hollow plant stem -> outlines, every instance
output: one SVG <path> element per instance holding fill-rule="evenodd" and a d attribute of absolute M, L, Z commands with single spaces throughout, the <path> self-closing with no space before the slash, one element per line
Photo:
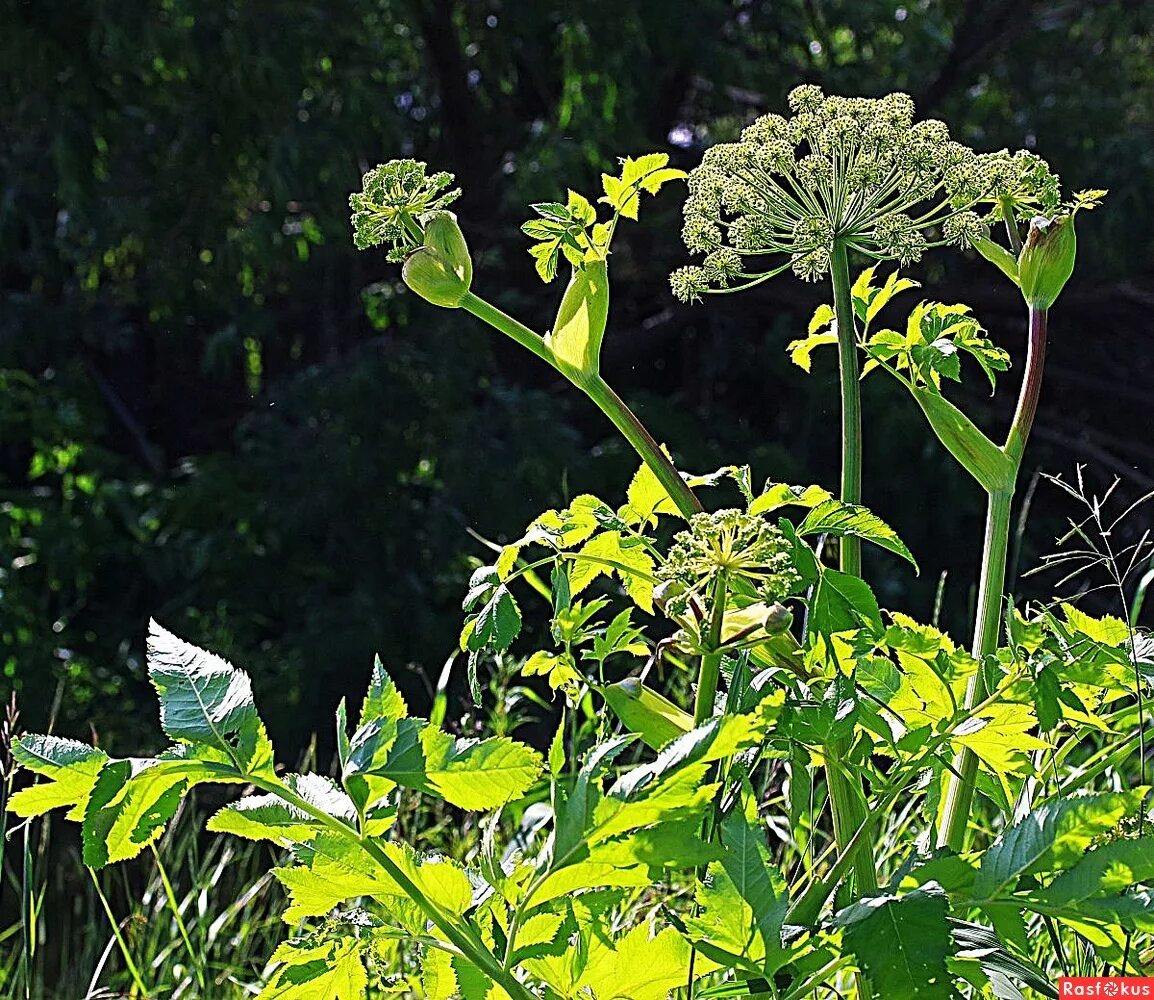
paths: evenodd
<path fill-rule="evenodd" d="M 598 373 L 573 373 L 562 369 L 542 337 L 520 322 L 470 291 L 461 302 L 462 308 L 532 352 L 555 369 L 590 398 L 622 434 L 661 483 L 683 516 L 690 517 L 704 508 L 669 458 L 646 428 L 626 404 Z"/>
<path fill-rule="evenodd" d="M 862 435 L 860 390 L 855 321 L 853 311 L 847 249 L 843 241 L 839 239 L 834 242 L 831 260 L 831 277 L 834 295 L 834 307 L 838 341 L 839 375 L 841 403 L 841 501 L 860 505 L 862 473 Z M 861 576 L 861 540 L 847 535 L 840 538 L 840 567 L 843 572 Z"/>
<path fill-rule="evenodd" d="M 719 649 L 721 642 L 727 593 L 725 572 L 719 572 L 713 584 L 711 598 L 711 616 L 706 642 L 706 652 L 701 656 L 694 712 L 694 728 L 701 727 L 713 716 L 719 679 L 722 654 Z"/>
<path fill-rule="evenodd" d="M 840 498 L 844 503 L 861 503 L 862 459 L 862 434 L 858 350 L 847 251 L 844 241 L 836 239 L 831 258 L 831 275 L 838 342 L 839 378 L 841 405 L 841 473 Z M 836 740 L 824 749 L 827 757 L 826 776 L 835 836 L 839 849 L 844 851 L 865 819 L 864 798 L 860 784 L 855 788 L 853 778 L 845 773 L 843 762 L 850 749 L 849 741 Z M 871 892 L 877 888 L 876 866 L 871 843 L 862 840 L 854 849 L 854 880 L 857 893 Z M 840 539 L 839 560 L 842 572 L 860 576 L 862 567 L 860 538 L 845 536 Z M 858 993 L 865 994 L 866 986 L 861 982 Z"/>
<path fill-rule="evenodd" d="M 980 666 L 968 683 L 964 705 L 969 710 L 985 698 L 987 692 L 982 667 L 985 658 L 996 650 L 1000 635 L 1002 605 L 1011 528 L 1012 484 L 1010 490 L 989 492 L 972 653 Z M 1014 464 L 1015 483 L 1038 404 L 1045 358 L 1047 335 L 1047 310 L 1031 309 L 1029 315 L 1029 336 L 1025 372 L 1013 421 L 1003 450 Z M 978 762 L 973 752 L 966 747 L 955 757 L 953 772 L 948 776 L 942 804 L 939 844 L 957 851 L 964 850 L 975 788 Z"/>

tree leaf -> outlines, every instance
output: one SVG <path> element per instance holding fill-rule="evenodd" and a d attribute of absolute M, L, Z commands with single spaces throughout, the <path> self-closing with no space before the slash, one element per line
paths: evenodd
<path fill-rule="evenodd" d="M 271 980 L 258 996 L 256 1000 L 362 1000 L 367 995 L 368 979 L 361 955 L 359 941 L 353 937 L 314 946 L 298 946 L 291 942 L 284 943 L 274 952 L 273 960 L 282 964 Z"/>
<path fill-rule="evenodd" d="M 838 632 L 859 628 L 864 624 L 880 632 L 882 628 L 881 615 L 876 597 L 867 583 L 858 577 L 830 569 L 822 569 L 810 609 L 809 628 L 812 633 L 828 635 Z"/>
<path fill-rule="evenodd" d="M 1090 851 L 1073 867 L 1062 874 L 1039 894 L 1044 901 L 1059 906 L 1078 903 L 1092 896 L 1108 893 L 1116 893 L 1137 884 L 1154 881 L 1154 837 L 1146 837 L 1113 841 Z"/>
<path fill-rule="evenodd" d="M 1113 829 L 1121 819 L 1140 807 L 1146 789 L 1133 789 L 1125 792 L 1098 794 L 1052 800 L 1035 809 L 1000 835 L 983 857 L 974 890 L 977 898 L 995 899 L 1022 875 L 1044 870 L 1062 870 L 1078 861 L 1095 838 Z"/>
<path fill-rule="evenodd" d="M 747 511 L 753 515 L 766 514 L 784 506 L 794 505 L 811 508 L 831 499 L 832 493 L 817 485 L 797 486 L 784 483 L 769 483 L 759 496 L 752 500 Z"/>
<path fill-rule="evenodd" d="M 525 794 L 544 769 L 541 755 L 527 746 L 504 737 L 494 737 L 480 741 L 466 739 L 454 740 L 452 736 L 419 720 L 403 720 L 397 740 L 384 763 L 374 766 L 372 773 L 386 777 L 399 784 L 443 798 L 452 805 L 471 810 L 484 810 L 496 808 Z"/>
<path fill-rule="evenodd" d="M 953 951 L 950 926 L 947 920 L 949 905 L 947 896 L 936 883 L 931 882 L 901 896 L 888 894 L 865 898 L 839 911 L 834 923 L 843 928 L 843 945 L 853 955 L 878 995 L 883 997 L 920 998 L 924 1000 L 949 1000 L 954 994 L 946 959 Z"/>
<path fill-rule="evenodd" d="M 689 972 L 690 946 L 673 928 L 667 928 L 651 939 L 648 923 L 642 923 L 610 945 L 602 935 L 594 935 L 590 941 L 588 961 L 578 981 L 578 989 L 588 989 L 595 1000 L 617 1000 L 622 997 L 631 1000 L 665 1000 L 672 989 L 685 983 Z M 699 961 L 694 969 L 699 975 L 708 971 L 708 963 Z"/>
<path fill-rule="evenodd" d="M 148 642 L 148 674 L 159 694 L 162 729 L 171 739 L 213 749 L 225 760 L 230 761 L 241 775 L 271 775 L 273 771 L 273 749 L 256 709 L 248 675 L 223 660 L 184 641 L 151 620 Z"/>
<path fill-rule="evenodd" d="M 67 819 L 78 821 L 82 819 L 87 803 L 100 771 L 110 759 L 105 752 L 78 741 L 45 735 L 26 734 L 12 744 L 12 754 L 16 764 L 50 780 L 16 792 L 8 801 L 8 809 L 20 817 L 39 816 L 55 808 L 68 807 Z"/>
<path fill-rule="evenodd" d="M 797 529 L 798 535 L 817 534 L 831 534 L 837 536 L 851 535 L 865 539 L 908 560 L 917 571 L 917 564 L 909 550 L 891 527 L 865 507 L 831 498 L 812 508 Z"/>
<path fill-rule="evenodd" d="M 252 840 L 267 840 L 278 843 L 306 841 L 325 829 L 319 820 L 274 794 L 264 794 L 245 797 L 218 810 L 209 820 L 205 828 L 211 832 L 230 834 Z M 357 819 L 357 810 L 352 800 L 330 778 L 313 774 L 289 774 L 282 779 L 295 793 L 335 818 L 351 823 Z"/>

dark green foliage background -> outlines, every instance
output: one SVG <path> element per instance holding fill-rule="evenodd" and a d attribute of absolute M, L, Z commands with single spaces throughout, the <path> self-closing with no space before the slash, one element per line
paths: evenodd
<path fill-rule="evenodd" d="M 139 746 L 135 730 L 153 725 L 141 654 L 147 616 L 247 667 L 285 759 L 318 727 L 341 695 L 362 690 L 372 652 L 380 651 L 418 708 L 455 642 L 469 557 L 486 553 L 468 532 L 508 538 L 536 513 L 578 491 L 618 497 L 635 463 L 598 413 L 536 362 L 469 319 L 416 302 L 378 255 L 352 250 L 345 200 L 367 167 L 406 154 L 456 172 L 466 192 L 458 208 L 476 255 L 476 288 L 544 330 L 561 289 L 539 285 L 518 228 L 527 204 L 575 188 L 591 193 L 615 156 L 672 147 L 676 164 L 690 166 L 704 144 L 726 138 L 804 79 L 852 95 L 903 89 L 977 148 L 1031 146 L 1051 160 L 1069 186 L 1112 188 L 1106 207 L 1080 221 L 1080 269 L 1053 317 L 1052 361 L 1028 468 L 1068 473 L 1085 461 L 1092 481 L 1134 498 L 1154 484 L 1149 436 L 1154 169 L 1154 19 L 1149 3 L 1051 0 L 640 0 L 636 3 L 463 0 L 77 0 L 64 4 L 0 2 L 0 688 L 15 687 L 28 726 L 43 728 L 58 698 L 58 731 L 85 736 L 90 724 L 111 749 Z M 652 202 L 616 252 L 606 374 L 690 470 L 750 460 L 757 478 L 835 482 L 837 451 L 832 359 L 818 354 L 811 379 L 789 366 L 783 350 L 822 293 L 785 277 L 747 295 L 688 310 L 673 304 L 664 276 L 682 261 L 677 191 Z M 887 555 L 869 555 L 881 601 L 929 617 L 941 572 L 949 567 L 942 621 L 963 634 L 980 538 L 980 492 L 941 453 L 908 400 L 879 381 L 866 384 L 866 502 L 898 529 L 923 564 L 919 580 Z M 1017 359 L 1025 334 L 1017 302 L 986 265 L 940 252 L 922 270 L 936 297 L 968 302 Z M 1020 555 L 1023 568 L 1048 548 L 1065 512 L 1056 490 L 1039 487 Z M 992 402 L 975 379 L 958 396 L 991 427 L 1007 419 L 1017 387 L 1012 374 Z M 1033 578 L 1025 592 L 1048 598 L 1053 581 Z"/>

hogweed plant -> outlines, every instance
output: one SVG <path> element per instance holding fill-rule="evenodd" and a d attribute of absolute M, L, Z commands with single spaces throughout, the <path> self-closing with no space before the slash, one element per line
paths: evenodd
<path fill-rule="evenodd" d="M 1062 203 L 1056 176 L 1032 153 L 977 153 L 951 141 L 940 122 L 915 123 L 909 98 L 829 98 L 807 86 L 790 95 L 794 116 L 759 118 L 736 144 L 714 148 L 688 177 L 685 239 L 705 260 L 675 272 L 672 289 L 685 300 L 742 290 L 789 269 L 809 280 L 829 276 L 833 300 L 787 350 L 806 371 L 822 344 L 838 344 L 843 406 L 843 473 L 839 492 L 770 480 L 758 488 L 748 465 L 685 475 L 599 373 L 609 309 L 609 265 L 618 223 L 682 174 L 661 153 L 623 160 L 596 202 L 577 192 L 538 206 L 524 228 L 541 279 L 570 272 L 552 330 L 540 335 L 476 294 L 468 242 L 452 213 L 452 178 L 407 159 L 373 169 L 351 201 L 356 245 L 384 248 L 411 290 L 438 307 L 464 310 L 530 350 L 594 400 L 640 455 L 643 464 L 615 503 L 585 493 L 539 516 L 469 579 L 460 641 L 476 698 L 491 662 L 503 678 L 515 653 L 522 677 L 551 690 L 561 717 L 545 754 L 503 735 L 461 739 L 410 712 L 379 662 L 354 727 L 338 707 L 336 776 L 287 773 L 277 766 L 245 673 L 153 625 L 148 662 L 170 746 L 153 757 L 113 760 L 95 746 L 28 734 L 12 745 L 16 762 L 46 780 L 14 793 L 8 807 L 28 820 L 58 807 L 82 825 L 83 860 L 94 868 L 133 857 L 155 842 L 190 789 L 214 781 L 246 790 L 209 820 L 210 831 L 270 842 L 288 854 L 273 873 L 286 890 L 290 935 L 274 953 L 262 997 L 596 1000 L 853 997 L 925 998 L 1054 996 L 1057 975 L 1148 970 L 1154 929 L 1154 850 L 1143 761 L 1148 640 L 1121 618 L 1093 618 L 1070 601 L 1018 608 L 1003 593 L 1010 505 L 1040 386 L 1048 313 L 1074 266 L 1074 214 L 1097 203 L 1099 191 Z M 938 437 L 990 496 L 975 634 L 968 651 L 936 628 L 880 606 L 859 565 L 863 541 L 917 568 L 914 556 L 887 523 L 861 504 L 859 376 L 882 369 L 906 385 Z M 1016 414 L 1004 444 L 994 443 L 941 392 L 971 357 L 994 384 L 1010 360 L 965 306 L 922 301 L 900 331 L 875 328 L 880 313 L 916 283 L 879 265 L 904 265 L 943 243 L 974 248 L 1023 291 L 1031 341 Z M 479 842 L 454 856 L 413 846 L 407 812 L 415 796 L 481 814 Z M 523 601 L 537 601 L 549 620 L 547 644 L 519 650 Z M 874 261 L 851 282 L 850 253 Z M 828 538 L 841 546 L 834 566 L 823 557 Z"/>

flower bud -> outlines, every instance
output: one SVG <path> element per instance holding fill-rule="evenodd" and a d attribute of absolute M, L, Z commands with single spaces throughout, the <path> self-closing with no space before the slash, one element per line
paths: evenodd
<path fill-rule="evenodd" d="M 789 629 L 793 620 L 792 612 L 781 603 L 774 603 L 767 608 L 763 626 L 766 632 L 772 635 L 779 634 Z"/>
<path fill-rule="evenodd" d="M 431 216 L 424 229 L 424 245 L 411 253 L 405 261 L 402 272 L 405 283 L 411 290 L 433 304 L 448 308 L 458 308 L 471 287 L 472 275 L 472 263 L 467 244 L 453 213 L 440 210 Z"/>
<path fill-rule="evenodd" d="M 679 599 L 684 599 L 687 589 L 685 585 L 679 581 L 670 579 L 661 582 L 653 590 L 653 602 L 659 611 L 665 614 L 671 601 L 676 607 Z"/>
<path fill-rule="evenodd" d="M 1076 253 L 1076 239 L 1072 214 L 1052 218 L 1036 217 L 1031 221 L 1028 235 L 1018 260 L 1019 283 L 1025 300 L 1031 308 L 1045 310 L 1053 304 L 1073 271 Z"/>

